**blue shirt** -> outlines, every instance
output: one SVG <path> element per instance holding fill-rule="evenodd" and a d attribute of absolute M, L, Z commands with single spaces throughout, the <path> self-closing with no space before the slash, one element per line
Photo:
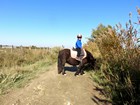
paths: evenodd
<path fill-rule="evenodd" d="M 81 40 L 77 40 L 76 42 L 76 46 L 74 47 L 78 48 L 82 48 L 82 44 Z"/>

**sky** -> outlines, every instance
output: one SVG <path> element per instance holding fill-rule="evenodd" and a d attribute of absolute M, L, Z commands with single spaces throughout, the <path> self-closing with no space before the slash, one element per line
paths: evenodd
<path fill-rule="evenodd" d="M 80 34 L 79 33 L 83 35 L 82 42 L 84 45 L 87 41 L 87 38 L 90 38 L 92 31 L 92 29 L 96 29 L 100 23 L 106 26 L 109 25 L 114 26 L 120 22 L 123 26 L 129 19 L 129 13 L 132 12 L 132 19 L 137 20 L 137 17 L 136 6 L 140 7 L 140 1 L 138 0 L 0 0 L 0 44 L 4 45 L 25 46 L 29 46 L 33 45 L 41 47 L 53 47 L 58 46 L 71 47 L 75 47 L 75 43 L 77 39 L 77 34 Z"/>

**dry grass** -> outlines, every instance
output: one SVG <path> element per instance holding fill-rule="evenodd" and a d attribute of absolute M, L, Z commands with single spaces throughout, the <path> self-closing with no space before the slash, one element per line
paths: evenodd
<path fill-rule="evenodd" d="M 61 49 L 58 47 L 54 47 L 56 48 L 48 49 L 13 49 L 1 49 L 0 56 L 0 90 L 0 94 L 4 94 L 5 93 L 7 89 L 14 87 L 20 87 L 27 83 L 28 81 L 34 77 L 37 72 L 44 70 L 46 70 L 47 67 L 55 62 L 56 62 L 57 58 L 58 51 Z"/>
<path fill-rule="evenodd" d="M 98 63 L 96 64 L 100 66 L 99 69 L 101 70 L 97 71 L 93 76 L 92 74 L 93 79 L 97 82 L 102 86 L 103 86 L 105 94 L 107 97 L 111 98 L 113 104 L 118 105 L 123 104 L 127 104 L 131 105 L 136 104 L 140 104 L 140 77 L 140 50 L 135 44 L 133 37 L 136 36 L 135 30 L 133 26 L 131 21 L 129 19 L 129 25 L 128 23 L 126 29 L 123 29 L 119 23 L 117 30 L 112 28 L 109 26 L 105 27 L 101 25 L 96 29 L 98 30 L 93 30 L 93 37 L 94 41 L 93 43 L 90 39 L 89 43 L 92 43 L 90 47 L 88 48 L 92 51 L 95 51 L 100 52 L 100 62 L 96 62 Z M 94 44 L 95 42 L 98 47 L 99 51 L 95 48 Z"/>

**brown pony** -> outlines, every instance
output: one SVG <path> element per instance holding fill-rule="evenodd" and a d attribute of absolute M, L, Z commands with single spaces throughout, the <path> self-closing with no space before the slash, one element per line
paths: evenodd
<path fill-rule="evenodd" d="M 65 63 L 67 63 L 74 66 L 79 65 L 79 66 L 75 74 L 75 76 L 80 74 L 79 73 L 82 75 L 83 73 L 84 75 L 83 67 L 84 69 L 85 65 L 90 64 L 94 69 L 96 59 L 95 59 L 89 51 L 85 50 L 86 54 L 87 52 L 86 56 L 82 61 L 82 62 L 79 61 L 71 57 L 70 50 L 71 49 L 62 49 L 64 50 L 60 50 L 58 56 L 58 73 L 59 75 L 62 71 L 63 76 L 65 73 L 66 75 L 64 67 L 65 65 Z"/>

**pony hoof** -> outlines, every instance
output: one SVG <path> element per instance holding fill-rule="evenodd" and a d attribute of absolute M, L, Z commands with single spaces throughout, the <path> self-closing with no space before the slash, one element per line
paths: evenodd
<path fill-rule="evenodd" d="M 78 76 L 80 74 L 75 74 L 75 76 Z"/>
<path fill-rule="evenodd" d="M 68 74 L 65 74 L 67 73 L 63 74 L 65 76 Z"/>
<path fill-rule="evenodd" d="M 77 77 L 79 77 L 79 75 L 74 76 Z"/>
<path fill-rule="evenodd" d="M 58 74 L 61 74 L 61 71 L 58 71 Z"/>
<path fill-rule="evenodd" d="M 79 77 L 79 75 L 75 75 L 75 77 Z"/>
<path fill-rule="evenodd" d="M 62 73 L 62 75 L 66 75 L 66 73 Z"/>
<path fill-rule="evenodd" d="M 87 75 L 85 73 L 82 75 Z"/>
<path fill-rule="evenodd" d="M 85 75 L 85 73 L 81 73 L 80 75 Z"/>

